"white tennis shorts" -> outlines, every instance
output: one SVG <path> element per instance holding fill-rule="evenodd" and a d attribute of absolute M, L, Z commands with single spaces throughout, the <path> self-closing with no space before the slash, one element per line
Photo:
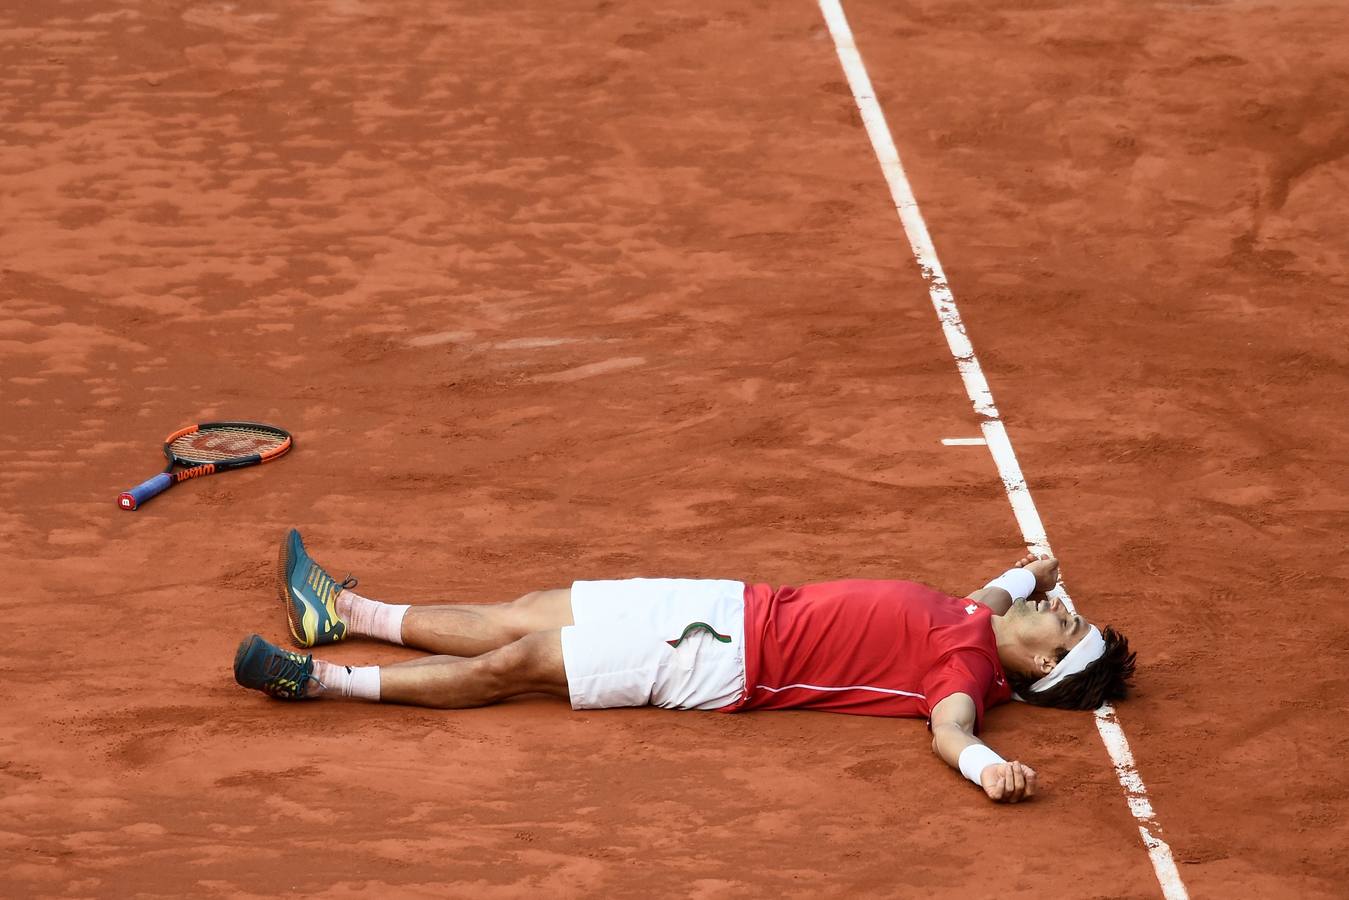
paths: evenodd
<path fill-rule="evenodd" d="M 744 584 L 735 580 L 631 579 L 614 581 L 576 581 L 572 586 L 571 602 L 575 625 L 561 629 L 561 642 L 572 707 L 576 710 L 648 705 L 681 709 L 714 709 L 734 703 L 744 690 Z"/>

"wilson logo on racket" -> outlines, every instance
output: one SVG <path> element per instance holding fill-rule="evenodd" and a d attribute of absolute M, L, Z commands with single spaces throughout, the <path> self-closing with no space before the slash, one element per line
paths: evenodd
<path fill-rule="evenodd" d="M 124 509 L 133 510 L 176 483 L 227 470 L 241 468 L 274 460 L 289 451 L 293 443 L 291 435 L 282 428 L 266 424 L 236 421 L 204 423 L 188 426 L 167 436 L 162 449 L 169 463 L 163 472 L 118 496 L 118 506 Z"/>

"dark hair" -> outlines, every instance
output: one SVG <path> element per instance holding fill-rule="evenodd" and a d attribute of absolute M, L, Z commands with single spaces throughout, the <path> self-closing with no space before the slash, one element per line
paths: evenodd
<path fill-rule="evenodd" d="M 1082 672 L 1066 677 L 1052 688 L 1042 692 L 1031 692 L 1030 687 L 1041 676 L 1029 676 L 1010 671 L 1006 673 L 1011 686 L 1021 698 L 1031 705 L 1078 710 L 1093 710 L 1108 701 L 1124 699 L 1128 694 L 1135 667 L 1135 653 L 1129 651 L 1128 639 L 1107 625 L 1103 631 L 1105 649 L 1101 657 L 1086 667 Z M 1060 661 L 1067 653 L 1066 648 L 1058 648 L 1057 657 Z"/>

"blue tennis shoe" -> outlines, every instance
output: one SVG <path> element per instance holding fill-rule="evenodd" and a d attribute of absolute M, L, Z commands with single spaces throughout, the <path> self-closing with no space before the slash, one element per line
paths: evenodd
<path fill-rule="evenodd" d="M 341 641 L 346 637 L 348 626 L 336 611 L 335 601 L 341 590 L 355 587 L 356 579 L 349 577 L 341 582 L 336 581 L 308 556 L 298 530 L 291 529 L 281 543 L 278 561 L 277 580 L 278 595 L 286 612 L 290 630 L 296 644 L 304 648 Z"/>
<path fill-rule="evenodd" d="M 311 681 L 316 681 L 312 655 L 303 656 L 277 647 L 254 633 L 242 641 L 237 650 L 234 662 L 234 674 L 237 683 L 246 688 L 260 691 L 278 699 L 287 700 L 310 699 L 307 689 Z"/>

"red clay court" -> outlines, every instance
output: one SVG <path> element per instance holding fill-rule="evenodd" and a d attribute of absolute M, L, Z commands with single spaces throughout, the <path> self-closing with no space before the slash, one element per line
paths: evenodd
<path fill-rule="evenodd" d="M 979 436 L 985 423 L 971 405 L 820 6 L 806 0 L 737 3 L 71 2 L 0 10 L 0 557 L 11 574 L 0 605 L 9 635 L 0 654 L 0 896 L 929 897 L 1343 897 L 1349 883 L 1349 609 L 1349 433 L 1349 8 L 1338 2 L 845 2 L 846 15 L 974 348 L 1079 612 L 1125 631 L 1141 656 L 1136 696 L 1116 711 L 1143 786 L 1124 784 L 1090 714 L 1000 706 L 983 736 L 1041 773 L 1033 803 L 998 807 L 932 755 L 924 723 L 800 712 L 722 715 L 640 709 L 577 713 L 546 698 L 457 713 L 340 703 L 280 706 L 234 685 L 229 664 L 243 634 L 287 632 L 271 588 L 275 541 L 294 524 L 333 573 L 355 572 L 369 596 L 405 601 L 499 600 L 580 578 L 674 575 L 793 584 L 840 577 L 909 578 L 965 593 L 1025 551 L 1003 478 Z M 214 417 L 270 420 L 293 430 L 297 449 L 272 466 L 192 481 L 132 514 L 114 498 L 155 470 L 158 440 L 178 426 Z M 330 652 L 340 662 L 390 662 L 411 652 L 355 640 Z M 1140 822 L 1170 853 L 1177 880 L 1160 879 Z"/>

